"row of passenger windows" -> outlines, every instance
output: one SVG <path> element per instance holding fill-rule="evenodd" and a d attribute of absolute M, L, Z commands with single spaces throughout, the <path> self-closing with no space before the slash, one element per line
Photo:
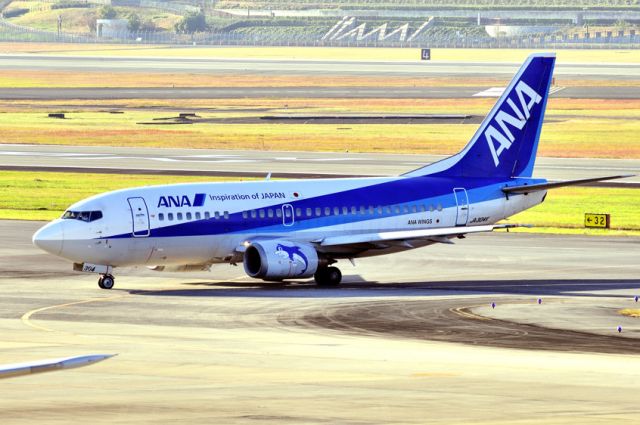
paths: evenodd
<path fill-rule="evenodd" d="M 309 217 L 348 215 L 384 215 L 399 214 L 403 213 L 405 214 L 438 210 L 442 211 L 442 205 L 438 204 L 436 207 L 423 205 L 399 206 L 369 206 L 333 207 L 295 208 L 295 217 L 300 218 L 304 216 Z M 260 209 L 258 210 L 244 211 L 242 214 L 243 218 L 270 218 L 274 217 L 274 212 L 276 217 L 282 217 L 284 211 L 280 209 Z M 285 207 L 284 212 L 285 217 L 290 217 L 294 209 L 286 209 Z"/>
<path fill-rule="evenodd" d="M 223 213 L 217 211 L 212 214 L 207 211 L 202 214 L 199 212 L 192 213 L 190 212 L 183 213 L 179 212 L 174 215 L 174 213 L 166 213 L 166 220 L 171 221 L 178 220 L 176 221 L 181 221 L 185 220 L 190 221 L 194 219 L 197 220 L 214 218 L 215 219 L 229 219 L 229 212 L 227 211 L 221 212 Z M 165 221 L 165 213 L 159 213 L 158 216 L 159 221 Z"/>
<path fill-rule="evenodd" d="M 277 217 L 281 219 L 283 215 L 288 218 L 295 212 L 295 217 L 299 218 L 303 217 L 303 213 L 305 217 L 313 217 L 347 215 L 379 215 L 404 214 L 431 211 L 442 211 L 442 204 L 436 206 L 432 205 L 427 206 L 423 204 L 422 205 L 388 206 L 377 206 L 325 207 L 305 208 L 303 212 L 302 208 L 266 209 L 243 211 L 242 216 L 244 219 L 269 218 Z M 158 213 L 159 222 L 166 220 L 170 221 L 188 221 L 214 218 L 215 219 L 229 219 L 229 215 L 228 211 L 220 212 L 217 211 L 212 214 L 209 212 L 197 212 L 193 213 L 189 212 L 184 213 L 180 212 L 176 213 Z"/>

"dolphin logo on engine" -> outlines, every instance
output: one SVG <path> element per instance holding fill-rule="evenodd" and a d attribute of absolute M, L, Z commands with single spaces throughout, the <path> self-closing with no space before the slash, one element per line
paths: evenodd
<path fill-rule="evenodd" d="M 299 247 L 295 246 L 289 247 L 282 244 L 277 244 L 276 249 L 276 254 L 280 255 L 285 254 L 289 260 L 293 262 L 298 261 L 293 255 L 297 255 L 304 264 L 304 269 L 298 274 L 304 274 L 308 267 L 308 260 L 306 256 Z"/>

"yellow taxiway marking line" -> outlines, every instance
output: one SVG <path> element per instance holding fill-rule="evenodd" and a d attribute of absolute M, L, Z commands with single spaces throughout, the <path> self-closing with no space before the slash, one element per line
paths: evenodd
<path fill-rule="evenodd" d="M 44 311 L 67 307 L 75 305 L 97 302 L 108 301 L 129 296 L 128 295 L 120 295 L 108 297 L 87 299 L 73 302 L 67 303 L 44 307 L 36 309 L 29 311 L 22 315 L 21 320 L 25 325 L 33 328 L 39 330 L 49 332 L 55 332 L 55 330 L 42 326 L 34 324 L 30 319 L 33 315 Z"/>
<path fill-rule="evenodd" d="M 111 301 L 112 300 L 126 297 L 133 294 L 122 294 L 116 296 L 96 298 L 87 299 L 73 302 L 44 307 L 32 310 L 27 312 L 21 316 L 21 320 L 25 325 L 38 330 L 48 332 L 55 332 L 56 330 L 32 323 L 30 318 L 35 314 L 45 311 L 73 306 L 76 305 L 97 302 Z M 240 276 L 235 278 L 226 280 L 220 280 L 219 282 L 237 281 L 245 278 L 248 276 Z M 169 289 L 157 289 L 148 292 L 159 292 Z"/>
<path fill-rule="evenodd" d="M 469 311 L 474 308 L 484 306 L 482 305 L 472 305 L 474 306 L 459 307 L 448 309 L 453 313 L 469 319 L 480 320 L 488 321 L 493 319 L 484 316 L 478 315 Z"/>

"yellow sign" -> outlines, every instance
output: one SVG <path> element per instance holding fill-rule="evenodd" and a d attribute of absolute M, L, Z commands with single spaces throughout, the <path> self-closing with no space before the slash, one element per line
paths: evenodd
<path fill-rule="evenodd" d="M 610 228 L 610 214 L 603 214 L 585 213 L 584 226 L 588 228 Z"/>

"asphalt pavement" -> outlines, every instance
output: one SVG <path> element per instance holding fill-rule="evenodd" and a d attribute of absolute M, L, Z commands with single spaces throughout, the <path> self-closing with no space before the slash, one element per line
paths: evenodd
<path fill-rule="evenodd" d="M 385 154 L 334 152 L 297 152 L 192 149 L 141 148 L 2 144 L 0 148 L 0 169 L 125 173 L 177 174 L 193 175 L 264 176 L 271 172 L 274 177 L 302 178 L 307 177 L 373 176 L 398 175 L 445 158 L 436 155 Z M 556 180 L 568 180 L 602 176 L 636 174 L 632 177 L 618 182 L 640 184 L 640 159 L 554 158 L 538 157 L 533 176 Z"/>

